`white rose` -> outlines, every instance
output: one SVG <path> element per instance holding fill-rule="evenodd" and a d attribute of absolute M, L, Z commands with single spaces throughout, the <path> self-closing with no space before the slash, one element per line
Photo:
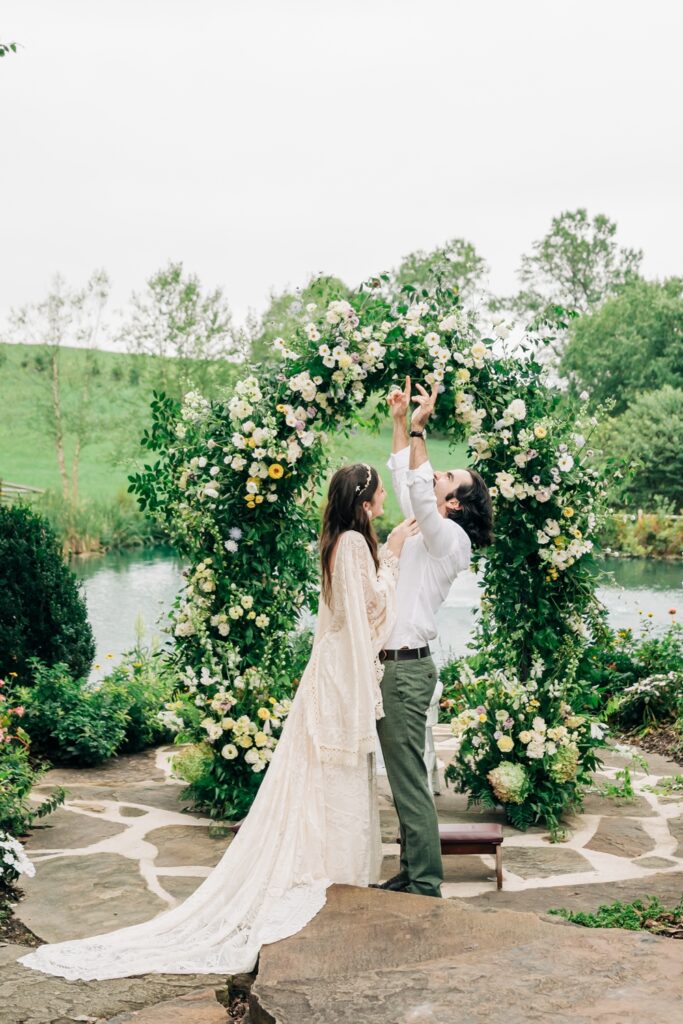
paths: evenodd
<path fill-rule="evenodd" d="M 521 420 L 525 418 L 526 414 L 526 406 L 524 400 L 518 398 L 513 400 L 509 405 L 506 411 L 514 420 Z"/>
<path fill-rule="evenodd" d="M 237 747 L 233 744 L 225 744 L 221 750 L 222 757 L 228 760 L 234 760 L 238 755 L 238 751 Z"/>

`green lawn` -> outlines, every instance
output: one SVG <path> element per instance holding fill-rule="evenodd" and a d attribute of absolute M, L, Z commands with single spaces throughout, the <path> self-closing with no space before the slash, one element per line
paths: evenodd
<path fill-rule="evenodd" d="M 92 442 L 83 449 L 80 465 L 79 493 L 85 499 L 110 500 L 127 488 L 127 476 L 143 453 L 136 444 L 149 419 L 148 410 L 151 396 L 148 387 L 131 382 L 131 372 L 141 358 L 113 352 L 102 352 L 97 355 L 101 366 L 98 420 L 92 432 Z M 53 441 L 46 431 L 40 410 L 47 397 L 45 375 L 36 371 L 35 358 L 38 350 L 34 346 L 0 344 L 0 403 L 3 413 L 0 423 L 0 479 L 37 487 L 61 491 Z M 374 465 L 380 472 L 390 494 L 384 508 L 387 521 L 398 521 L 399 510 L 391 489 L 390 474 L 385 464 L 391 449 L 391 427 L 389 422 L 377 433 L 357 432 L 348 438 L 340 436 L 332 440 L 334 469 L 346 462 L 361 461 Z M 433 439 L 428 444 L 436 468 L 447 468 L 464 464 L 464 445 L 457 445 L 450 452 L 448 441 Z M 76 409 L 67 383 L 83 357 L 83 351 L 66 349 L 63 354 L 67 414 L 73 415 Z M 67 444 L 67 457 L 72 455 Z"/>

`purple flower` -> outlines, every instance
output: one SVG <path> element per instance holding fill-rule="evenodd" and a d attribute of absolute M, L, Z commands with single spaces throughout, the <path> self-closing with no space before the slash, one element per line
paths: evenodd
<path fill-rule="evenodd" d="M 476 714 L 479 715 L 485 714 L 487 713 L 487 709 L 483 706 L 479 705 L 475 710 Z"/>
<path fill-rule="evenodd" d="M 514 724 L 514 720 L 512 717 L 508 717 L 503 724 L 504 728 L 508 730 L 512 728 Z"/>
<path fill-rule="evenodd" d="M 304 422 L 300 420 L 297 420 L 295 426 L 297 431 L 301 432 L 304 430 L 305 426 Z"/>
<path fill-rule="evenodd" d="M 503 733 L 497 730 L 494 733 L 494 739 L 498 740 L 501 736 L 502 738 Z"/>
<path fill-rule="evenodd" d="M 352 353 L 351 358 L 353 363 L 358 363 L 360 359 L 360 357 L 358 353 Z"/>
<path fill-rule="evenodd" d="M 317 410 L 316 408 L 311 406 L 307 408 L 307 414 L 309 418 L 314 418 L 317 414 Z"/>

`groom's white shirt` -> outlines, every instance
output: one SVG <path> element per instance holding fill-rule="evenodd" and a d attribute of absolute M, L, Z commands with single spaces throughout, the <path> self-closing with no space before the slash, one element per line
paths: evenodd
<path fill-rule="evenodd" d="M 469 538 L 463 529 L 454 522 L 441 516 L 437 509 L 431 464 L 427 461 L 415 470 L 409 469 L 410 448 L 406 448 L 390 456 L 387 464 L 392 473 L 393 486 L 404 516 L 415 516 L 420 527 L 420 535 L 405 542 L 400 558 L 397 591 L 398 618 L 386 645 L 386 649 L 413 648 L 425 646 L 437 636 L 436 613 L 444 601 L 457 574 L 469 566 L 471 555 L 471 546 Z"/>

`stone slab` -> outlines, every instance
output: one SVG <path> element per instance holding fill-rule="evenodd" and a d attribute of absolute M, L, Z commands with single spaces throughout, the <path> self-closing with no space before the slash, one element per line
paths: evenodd
<path fill-rule="evenodd" d="M 505 889 L 498 892 L 491 890 L 474 897 L 463 898 L 463 902 L 478 908 L 530 911 L 545 915 L 550 908 L 564 908 L 576 911 L 594 912 L 602 905 L 617 902 L 631 902 L 651 895 L 659 898 L 664 906 L 672 908 L 677 904 L 683 892 L 683 871 L 653 874 L 648 877 L 615 881 L 591 882 L 587 884 L 528 889 L 515 892 Z"/>
<path fill-rule="evenodd" d="M 138 862 L 112 853 L 72 857 L 56 857 L 42 862 L 34 878 L 21 880 L 25 896 L 15 911 L 18 918 L 43 941 L 54 942 L 93 935 L 148 920 L 168 906 L 148 890 L 138 870 Z"/>
<path fill-rule="evenodd" d="M 674 855 L 683 859 L 683 815 L 668 819 L 668 825 L 671 836 L 677 840 L 678 844 Z"/>
<path fill-rule="evenodd" d="M 625 801 L 608 798 L 595 793 L 590 793 L 585 796 L 583 803 L 582 813 L 586 815 L 598 815 L 619 817 L 625 815 L 636 817 L 656 817 L 656 812 L 644 797 L 636 796 L 631 800 Z"/>
<path fill-rule="evenodd" d="M 218 975 L 153 975 L 96 982 L 69 981 L 30 970 L 15 961 L 29 951 L 27 947 L 14 946 L 0 950 L 0 1024 L 71 1024 L 75 1021 L 107 1021 L 119 1014 L 130 1013 L 209 986 L 215 991 L 225 987 L 225 978 Z M 168 1016 L 163 1024 L 172 1024 L 177 1018 Z M 224 1010 L 222 1019 L 224 1023 L 228 1019 Z"/>
<path fill-rule="evenodd" d="M 124 831 L 126 827 L 88 814 L 83 814 L 60 808 L 51 814 L 35 823 L 25 844 L 28 854 L 44 850 L 75 849 L 86 847 Z"/>
<path fill-rule="evenodd" d="M 158 875 L 158 881 L 161 887 L 179 902 L 183 901 L 193 893 L 204 880 L 204 877 L 184 875 L 180 876 L 168 875 Z"/>
<path fill-rule="evenodd" d="M 586 844 L 585 848 L 621 857 L 632 858 L 638 857 L 653 850 L 655 846 L 654 840 L 645 831 L 640 823 L 632 817 L 604 817 L 590 841 Z"/>
<path fill-rule="evenodd" d="M 250 1003 L 252 1024 L 347 1024 L 352 1021 L 364 1024 L 526 1024 L 553 1020 L 553 1024 L 586 1024 L 595 1020 L 641 1024 L 675 1020 L 683 997 L 683 944 L 645 934 L 583 929 L 509 911 L 479 912 L 460 902 L 333 885 L 325 908 L 298 935 L 263 948 Z M 596 1018 L 592 1009 L 599 1000 L 609 1011 Z"/>
<path fill-rule="evenodd" d="M 640 866 L 653 869 L 662 868 L 674 867 L 677 862 L 669 859 L 656 856 L 643 856 L 634 860 L 634 863 Z"/>
<path fill-rule="evenodd" d="M 525 879 L 532 878 L 544 878 L 556 875 L 593 871 L 592 865 L 579 851 L 559 846 L 539 847 L 507 847 L 503 843 L 503 868 Z"/>
<path fill-rule="evenodd" d="M 204 988 L 186 993 L 171 1000 L 166 1000 L 159 1003 L 142 1009 L 118 1014 L 108 1020 L 106 1024 L 172 1024 L 222 1024 L 226 1024 L 228 1018 L 225 1007 L 217 1001 L 214 989 Z"/>
<path fill-rule="evenodd" d="M 230 843 L 227 837 L 212 835 L 209 827 L 196 825 L 181 825 L 177 826 L 166 826 L 152 830 L 146 836 L 146 840 L 156 846 L 159 852 L 155 860 L 155 866 L 160 867 L 194 865 L 213 867 L 220 861 Z"/>

